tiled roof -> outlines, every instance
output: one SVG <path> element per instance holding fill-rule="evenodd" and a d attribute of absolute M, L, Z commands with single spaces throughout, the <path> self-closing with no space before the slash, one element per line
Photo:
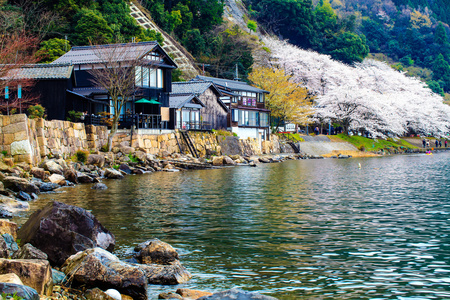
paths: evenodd
<path fill-rule="evenodd" d="M 31 65 L 25 65 L 19 69 L 11 70 L 9 74 L 12 77 L 16 79 L 68 79 L 70 78 L 73 70 L 73 66 L 66 64 L 53 65 L 49 64 L 35 64 Z"/>
<path fill-rule="evenodd" d="M 107 94 L 107 92 L 105 89 L 96 87 L 86 87 L 82 88 L 73 88 L 73 92 L 84 96 L 88 96 L 92 94 Z"/>
<path fill-rule="evenodd" d="M 227 89 L 227 88 L 233 91 L 246 91 L 260 93 L 269 93 L 269 92 L 250 85 L 245 82 L 238 81 L 212 77 L 202 76 L 203 75 L 198 75 L 191 81 L 210 81 L 214 83 L 216 85 L 223 88 Z"/>
<path fill-rule="evenodd" d="M 84 46 L 74 47 L 68 52 L 53 62 L 52 64 L 64 63 L 77 64 L 86 64 L 99 63 L 105 60 L 110 55 L 118 56 L 117 61 L 128 61 L 136 59 L 151 51 L 156 47 L 159 46 L 157 42 L 153 41 L 149 42 L 131 43 L 92 46 Z M 172 61 L 168 55 L 165 59 Z M 163 51 L 161 47 L 161 51 Z"/>
<path fill-rule="evenodd" d="M 176 95 L 170 94 L 169 99 L 169 107 L 172 108 L 180 108 L 182 107 L 194 99 L 203 107 L 205 107 L 205 106 L 195 95 L 191 94 L 178 94 Z"/>
<path fill-rule="evenodd" d="M 195 94 L 199 95 L 205 92 L 213 83 L 209 81 L 191 81 L 189 82 L 173 82 L 172 85 L 172 94 Z"/>

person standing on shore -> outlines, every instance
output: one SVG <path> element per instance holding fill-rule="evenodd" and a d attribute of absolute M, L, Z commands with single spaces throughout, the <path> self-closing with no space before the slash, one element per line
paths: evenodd
<path fill-rule="evenodd" d="M 423 148 L 426 148 L 426 140 L 424 139 L 422 140 L 423 146 Z"/>
<path fill-rule="evenodd" d="M 447 148 L 447 143 L 448 143 L 446 139 L 444 142 L 445 148 Z"/>
<path fill-rule="evenodd" d="M 439 148 L 443 147 L 442 146 L 442 143 L 440 139 L 439 141 Z"/>
<path fill-rule="evenodd" d="M 435 143 L 435 147 L 438 148 L 439 144 L 438 140 L 436 138 Z"/>

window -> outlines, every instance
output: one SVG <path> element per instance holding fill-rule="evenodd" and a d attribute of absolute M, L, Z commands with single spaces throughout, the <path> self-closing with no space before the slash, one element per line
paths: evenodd
<path fill-rule="evenodd" d="M 239 110 L 236 109 L 232 109 L 232 122 L 238 122 L 239 120 Z"/>
<path fill-rule="evenodd" d="M 142 86 L 144 87 L 148 87 L 149 85 L 149 69 L 147 67 L 143 67 L 142 70 Z"/>
<path fill-rule="evenodd" d="M 267 113 L 261 113 L 260 120 L 260 126 L 263 127 L 268 127 L 269 125 L 269 114 Z"/>
<path fill-rule="evenodd" d="M 150 87 L 157 87 L 157 74 L 156 69 L 150 69 Z"/>
<path fill-rule="evenodd" d="M 246 106 L 256 106 L 256 99 L 257 95 L 256 93 L 246 92 L 241 92 L 243 105 Z"/>
<path fill-rule="evenodd" d="M 258 93 L 258 102 L 260 103 L 264 103 L 265 98 L 265 94 L 263 93 Z"/>
<path fill-rule="evenodd" d="M 163 88 L 163 84 L 164 80 L 163 75 L 163 70 L 161 69 L 157 69 L 157 88 Z"/>
<path fill-rule="evenodd" d="M 138 86 L 142 86 L 142 67 L 138 66 L 136 66 L 135 69 L 135 85 Z"/>

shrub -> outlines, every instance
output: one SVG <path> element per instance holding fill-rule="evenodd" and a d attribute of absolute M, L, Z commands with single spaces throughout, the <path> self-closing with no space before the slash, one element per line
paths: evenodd
<path fill-rule="evenodd" d="M 85 163 L 87 160 L 89 153 L 87 151 L 81 150 L 79 150 L 75 153 L 77 161 L 80 162 Z"/>
<path fill-rule="evenodd" d="M 101 145 L 100 151 L 103 152 L 108 152 L 109 149 L 107 144 L 106 144 L 102 146 Z"/>
<path fill-rule="evenodd" d="M 37 105 L 31 106 L 28 107 L 28 115 L 30 119 L 39 118 L 44 118 L 45 112 L 45 108 L 42 106 L 38 104 Z"/>
<path fill-rule="evenodd" d="M 83 116 L 83 112 L 71 110 L 71 111 L 68 112 L 69 117 L 68 115 L 67 120 L 68 121 L 70 121 L 75 122 L 81 120 L 82 116 Z"/>

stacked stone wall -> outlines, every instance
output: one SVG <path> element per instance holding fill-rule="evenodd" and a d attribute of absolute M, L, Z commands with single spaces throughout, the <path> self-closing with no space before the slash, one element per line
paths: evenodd
<path fill-rule="evenodd" d="M 68 158 L 74 155 L 78 150 L 99 151 L 101 147 L 107 144 L 109 130 L 104 126 L 96 126 L 57 120 L 49 121 L 42 119 L 28 119 L 25 114 L 5 116 L 0 115 L 0 149 L 13 157 L 15 162 L 24 162 L 35 165 L 39 163 L 44 156 L 56 156 Z M 240 140 L 233 136 L 222 136 L 209 132 L 189 132 L 190 137 L 200 156 L 237 154 L 244 155 L 255 155 L 279 153 L 281 149 L 277 136 L 271 136 L 271 140 L 259 142 L 255 139 Z M 129 145 L 144 152 L 159 156 L 183 152 L 187 155 L 187 149 L 179 131 L 165 134 L 140 134 L 124 131 L 117 133 L 113 140 L 113 147 L 119 147 L 123 145 Z"/>

